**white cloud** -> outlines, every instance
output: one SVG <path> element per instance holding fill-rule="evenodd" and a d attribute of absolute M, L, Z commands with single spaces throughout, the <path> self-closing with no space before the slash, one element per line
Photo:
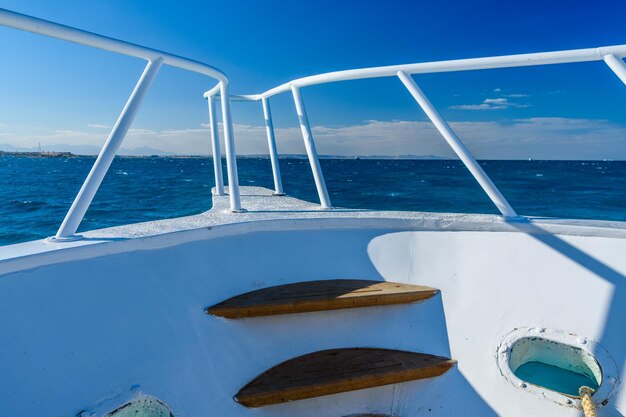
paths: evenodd
<path fill-rule="evenodd" d="M 99 129 L 111 129 L 112 127 L 113 126 L 102 124 L 87 124 L 87 127 Z"/>
<path fill-rule="evenodd" d="M 530 95 L 528 94 L 516 93 L 504 94 L 502 89 L 500 88 L 496 88 L 492 91 L 498 95 L 500 95 L 511 98 L 519 98 L 530 97 Z"/>
<path fill-rule="evenodd" d="M 149 136 L 158 135 L 159 133 L 160 132 L 154 130 L 148 129 L 134 128 L 130 128 L 128 131 L 128 135 L 131 136 Z"/>
<path fill-rule="evenodd" d="M 488 98 L 484 99 L 482 103 L 478 104 L 471 104 L 459 105 L 451 106 L 450 109 L 461 110 L 495 110 L 513 108 L 525 108 L 530 107 L 530 105 L 521 103 L 511 102 L 507 98 L 503 97 L 497 98 Z M 508 97 L 526 97 L 523 95 L 508 95 Z"/>
<path fill-rule="evenodd" d="M 528 118 L 501 122 L 450 122 L 451 127 L 478 158 L 493 159 L 525 158 L 549 159 L 626 159 L 626 127 L 606 120 L 555 118 Z M 317 149 L 320 154 L 335 155 L 383 155 L 390 156 L 406 154 L 421 155 L 433 155 L 454 157 L 454 153 L 429 121 L 384 121 L 370 120 L 360 124 L 341 126 L 316 126 L 312 129 Z M 237 151 L 246 154 L 257 154 L 268 153 L 264 126 L 234 124 Z M 305 152 L 299 127 L 275 129 L 279 153 L 286 154 L 301 154 Z M 186 131 L 171 131 L 166 134 L 171 137 L 178 137 L 181 143 L 192 138 L 208 144 L 208 130 L 191 129 Z M 177 135 L 185 135 L 185 140 Z"/>
<path fill-rule="evenodd" d="M 450 125 L 478 158 L 493 159 L 525 158 L 550 159 L 626 159 L 626 127 L 606 120 L 559 118 L 527 118 L 496 122 L 451 122 Z M 313 133 L 319 154 L 350 155 L 385 155 L 389 156 L 405 154 L 424 155 L 454 156 L 449 147 L 429 121 L 384 121 L 370 120 L 359 124 L 343 126 L 314 126 Z M 209 128 L 197 128 L 158 130 L 137 128 L 130 130 L 122 146 L 128 149 L 148 147 L 181 154 L 210 154 Z M 45 133 L 21 134 L 7 133 L 2 136 L 1 143 L 25 148 L 36 147 L 39 141 L 46 149 L 54 150 L 54 145 L 63 144 L 78 146 L 87 145 L 102 146 L 109 132 L 103 131 L 98 133 L 73 130 L 57 130 Z M 237 150 L 239 154 L 257 154 L 268 153 L 264 126 L 234 124 Z M 276 128 L 277 147 L 281 154 L 304 154 L 304 147 L 299 127 Z M 220 135 L 223 140 L 220 124 Z"/>
<path fill-rule="evenodd" d="M 557 118 L 530 118 L 503 122 L 451 122 L 451 126 L 476 157 L 488 159 L 525 159 L 529 157 L 539 159 L 626 159 L 626 127 L 606 120 Z M 320 154 L 367 155 L 397 155 L 402 154 L 454 156 L 449 147 L 430 122 L 402 121 L 369 121 L 364 124 L 338 127 L 317 127 L 313 131 Z M 283 134 L 277 134 L 280 148 Z M 299 132 L 295 132 L 294 136 L 300 142 Z"/>

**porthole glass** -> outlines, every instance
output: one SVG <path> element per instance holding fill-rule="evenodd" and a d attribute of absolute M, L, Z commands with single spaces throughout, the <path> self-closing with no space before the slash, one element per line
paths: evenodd
<path fill-rule="evenodd" d="M 562 343 L 537 337 L 525 337 L 517 340 L 512 344 L 510 353 L 509 366 L 512 372 L 521 380 L 534 385 L 542 387 L 571 396 L 578 396 L 580 386 L 588 386 L 596 391 L 602 382 L 602 372 L 598 363 L 590 353 L 582 349 Z"/>

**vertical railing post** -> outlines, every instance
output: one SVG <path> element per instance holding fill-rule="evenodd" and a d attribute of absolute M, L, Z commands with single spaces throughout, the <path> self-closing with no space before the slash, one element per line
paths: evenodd
<path fill-rule="evenodd" d="M 230 101 L 229 88 L 228 84 L 222 81 L 220 85 L 221 106 L 222 112 L 226 157 L 229 193 L 230 207 L 230 212 L 240 212 L 244 211 L 241 207 L 236 155 L 233 128 L 230 107 Z"/>
<path fill-rule="evenodd" d="M 215 195 L 219 196 L 224 195 L 224 191 L 220 145 L 219 138 L 219 132 L 216 115 L 215 100 L 214 94 L 207 97 L 209 117 L 210 127 L 211 142 L 213 161 L 215 184 Z"/>
<path fill-rule="evenodd" d="M 262 98 L 262 103 L 267 137 L 270 159 L 272 168 L 275 191 L 273 194 L 277 196 L 284 196 L 281 174 L 278 157 L 275 137 L 269 101 L 267 98 Z"/>
<path fill-rule="evenodd" d="M 626 63 L 620 58 L 613 54 L 609 54 L 604 56 L 604 61 L 615 74 L 619 77 L 622 82 L 626 85 Z"/>
<path fill-rule="evenodd" d="M 299 88 L 296 86 L 292 85 L 291 88 L 294 101 L 303 137 L 305 147 L 314 178 L 321 205 L 324 208 L 332 208 L 327 189 L 319 161 L 309 122 Z"/>
<path fill-rule="evenodd" d="M 79 238 L 75 234 L 80 224 L 111 164 L 124 139 L 127 132 L 150 86 L 163 62 L 162 57 L 149 61 L 120 115 L 81 188 L 55 236 L 55 240 L 73 240 Z"/>
<path fill-rule="evenodd" d="M 399 71 L 397 75 L 411 94 L 421 107 L 438 130 L 480 185 L 504 217 L 517 217 L 517 214 L 465 146 L 417 85 L 411 76 L 403 71 Z"/>

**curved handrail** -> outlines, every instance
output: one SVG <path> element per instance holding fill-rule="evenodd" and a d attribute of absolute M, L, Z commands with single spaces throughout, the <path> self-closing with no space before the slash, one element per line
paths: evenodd
<path fill-rule="evenodd" d="M 228 79 L 224 73 L 212 66 L 193 60 L 143 46 L 97 34 L 46 20 L 29 16 L 0 8 L 0 25 L 67 41 L 129 56 L 151 60 L 162 58 L 163 64 L 206 75 L 219 81 L 228 83 Z"/>
<path fill-rule="evenodd" d="M 157 73 L 162 65 L 169 65 L 208 76 L 218 81 L 214 89 L 219 90 L 221 95 L 226 98 L 222 104 L 222 114 L 225 128 L 224 132 L 227 158 L 231 211 L 241 211 L 233 130 L 230 109 L 228 78 L 224 73 L 214 67 L 204 63 L 154 49 L 37 18 L 0 8 L 0 25 L 129 56 L 148 60 L 147 65 L 82 186 L 72 204 L 54 238 L 58 241 L 74 240 L 80 237 L 75 234 L 80 224 L 127 133 L 140 105 Z"/>
<path fill-rule="evenodd" d="M 289 91 L 293 85 L 300 88 L 321 84 L 343 81 L 397 76 L 400 71 L 409 74 L 418 74 L 467 71 L 532 66 L 598 61 L 604 60 L 606 56 L 613 55 L 619 58 L 626 58 L 626 44 L 593 48 L 559 51 L 486 57 L 438 61 L 354 69 L 329 72 L 300 78 L 289 81 L 259 94 L 246 95 L 238 96 L 249 101 L 256 101 Z"/>
<path fill-rule="evenodd" d="M 596 61 L 604 61 L 611 70 L 626 84 L 626 65 L 623 60 L 626 55 L 626 44 L 593 48 L 476 58 L 439 61 L 354 69 L 324 73 L 292 80 L 259 94 L 231 96 L 227 101 L 262 101 L 265 108 L 270 97 L 291 91 L 293 96 L 306 148 L 322 207 L 327 208 L 331 207 L 305 108 L 299 90 L 303 87 L 342 81 L 397 76 L 400 80 L 479 184 L 504 217 L 512 218 L 518 215 L 455 133 L 435 108 L 412 78 L 412 74 L 437 73 L 561 64 Z M 280 178 L 276 178 L 278 170 L 278 162 L 271 118 L 266 111 L 266 124 L 274 174 L 276 184 L 280 184 Z M 204 93 L 206 97 L 213 100 L 218 98 L 218 90 L 214 88 Z"/>

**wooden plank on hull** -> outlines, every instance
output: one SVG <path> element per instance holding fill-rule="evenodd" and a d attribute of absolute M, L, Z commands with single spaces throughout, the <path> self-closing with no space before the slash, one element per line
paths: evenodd
<path fill-rule="evenodd" d="M 227 318 L 237 318 L 252 317 L 353 308 L 407 303 L 423 301 L 436 295 L 440 290 L 430 287 L 392 282 L 348 279 L 311 281 L 288 284 L 266 288 L 239 295 L 207 308 L 206 313 Z"/>
<path fill-rule="evenodd" d="M 441 376 L 457 362 L 449 358 L 421 353 L 385 349 L 367 348 L 342 348 L 316 352 L 295 358 L 282 363 L 268 370 L 243 387 L 235 397 L 236 402 L 248 407 L 257 407 L 345 392 Z"/>

